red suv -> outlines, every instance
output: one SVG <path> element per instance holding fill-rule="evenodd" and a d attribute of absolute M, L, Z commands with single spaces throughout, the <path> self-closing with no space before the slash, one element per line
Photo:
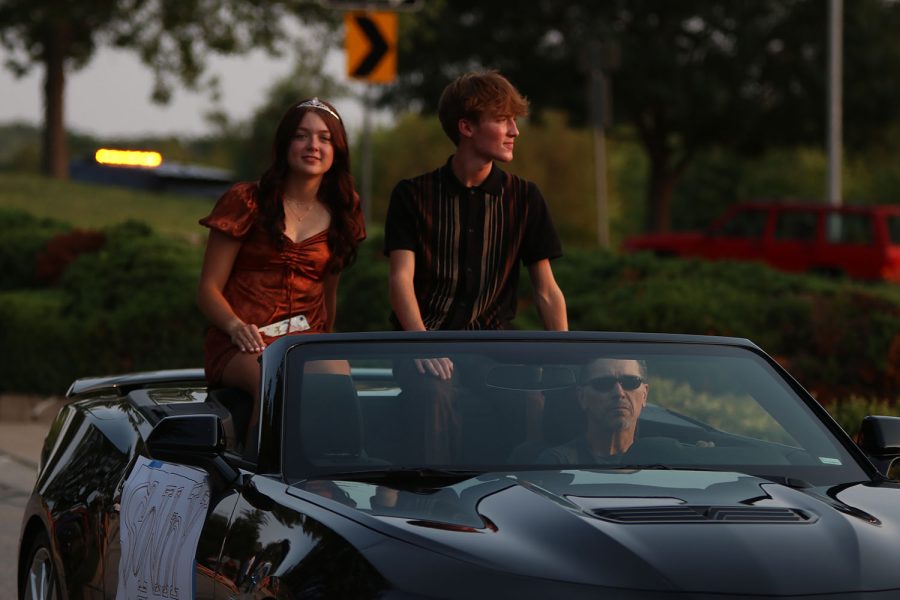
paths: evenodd
<path fill-rule="evenodd" d="M 650 251 L 659 255 L 761 261 L 781 270 L 792 272 L 810 271 L 866 279 L 900 280 L 900 205 L 845 206 L 840 207 L 812 204 L 747 203 L 734 205 L 705 232 L 640 235 L 627 239 L 622 246 L 625 251 Z"/>

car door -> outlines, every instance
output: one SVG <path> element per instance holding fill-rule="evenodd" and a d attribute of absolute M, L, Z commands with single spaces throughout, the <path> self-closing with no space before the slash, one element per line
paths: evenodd
<path fill-rule="evenodd" d="M 858 278 L 871 279 L 880 277 L 885 251 L 878 246 L 873 213 L 853 211 L 829 211 L 825 219 L 824 242 L 821 246 L 819 260 L 820 264 L 833 268 L 837 272 Z"/>
<path fill-rule="evenodd" d="M 245 486 L 228 525 L 213 586 L 215 599 L 254 599 L 308 597 L 361 598 L 378 597 L 385 587 L 383 580 L 359 550 L 335 530 L 335 524 L 341 529 L 362 532 L 371 543 L 366 528 L 347 528 L 347 521 L 339 515 L 339 509 L 355 509 L 356 502 L 332 481 L 314 479 L 292 487 L 270 477 L 256 475 Z"/>
<path fill-rule="evenodd" d="M 900 216 L 893 207 L 890 211 L 882 208 L 876 213 L 876 242 L 881 249 L 884 262 L 880 266 L 879 277 L 894 282 L 900 281 Z"/>
<path fill-rule="evenodd" d="M 745 206 L 737 209 L 727 215 L 710 229 L 702 245 L 702 256 L 713 259 L 754 260 L 761 260 L 763 252 L 763 241 L 768 222 L 768 210 L 764 207 Z"/>
<path fill-rule="evenodd" d="M 153 461 L 139 456 L 128 476 L 120 483 L 114 507 L 107 515 L 105 526 L 108 531 L 106 558 L 104 572 L 104 596 L 111 599 L 123 596 L 212 599 L 218 559 L 228 522 L 237 500 L 236 491 L 211 489 L 200 469 L 163 461 Z M 172 473 L 180 469 L 188 470 L 196 476 L 192 485 Z M 194 587 L 186 593 L 180 587 Z"/>
<path fill-rule="evenodd" d="M 776 268 L 790 272 L 804 272 L 813 267 L 821 228 L 821 211 L 809 208 L 785 206 L 776 211 L 773 226 L 765 248 L 765 261 Z"/>
<path fill-rule="evenodd" d="M 198 542 L 194 565 L 195 579 L 194 600 L 211 600 L 215 598 L 231 598 L 233 593 L 223 594 L 221 588 L 224 580 L 222 571 L 223 567 L 221 552 L 225 537 L 236 506 L 240 498 L 240 494 L 235 489 L 231 489 L 220 499 L 214 503 L 209 512 Z"/>

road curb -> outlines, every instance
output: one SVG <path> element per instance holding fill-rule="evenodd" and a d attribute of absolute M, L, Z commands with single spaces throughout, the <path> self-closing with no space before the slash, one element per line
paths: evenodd
<path fill-rule="evenodd" d="M 31 469 L 36 469 L 40 461 L 40 456 L 44 441 L 50 427 L 49 423 L 37 421 L 24 422 L 0 421 L 0 454 L 7 457 L 17 463 Z"/>
<path fill-rule="evenodd" d="M 35 460 L 31 458 L 0 449 L 0 455 L 11 461 L 28 469 L 35 470 L 39 467 L 39 460 Z"/>
<path fill-rule="evenodd" d="M 0 422 L 29 422 L 48 423 L 52 421 L 65 403 L 65 399 L 57 396 L 46 396 L 22 394 L 0 393 Z"/>

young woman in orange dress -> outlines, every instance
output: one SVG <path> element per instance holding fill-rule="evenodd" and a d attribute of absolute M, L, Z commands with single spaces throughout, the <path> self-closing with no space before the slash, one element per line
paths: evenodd
<path fill-rule="evenodd" d="M 365 227 L 351 172 L 347 134 L 337 110 L 330 104 L 313 97 L 288 108 L 275 133 L 272 162 L 257 182 L 236 183 L 220 198 L 211 213 L 199 222 L 210 229 L 198 289 L 198 305 L 210 324 L 205 341 L 205 370 L 209 385 L 240 388 L 250 394 L 254 402 L 247 437 L 251 443 L 256 439 L 260 390 L 260 354 L 270 341 L 285 334 L 332 332 L 336 313 L 336 293 L 340 272 L 354 261 L 358 245 L 365 237 Z"/>

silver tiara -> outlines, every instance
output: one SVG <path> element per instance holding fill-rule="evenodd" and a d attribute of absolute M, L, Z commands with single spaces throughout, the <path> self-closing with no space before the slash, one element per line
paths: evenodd
<path fill-rule="evenodd" d="M 322 110 L 330 114 L 334 117 L 339 121 L 341 121 L 340 116 L 332 109 L 327 105 L 319 100 L 316 96 L 311 99 L 303 102 L 297 105 L 297 108 L 312 108 Z"/>

